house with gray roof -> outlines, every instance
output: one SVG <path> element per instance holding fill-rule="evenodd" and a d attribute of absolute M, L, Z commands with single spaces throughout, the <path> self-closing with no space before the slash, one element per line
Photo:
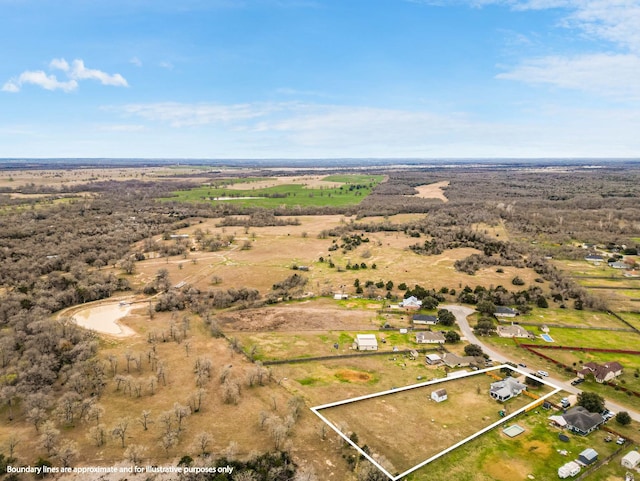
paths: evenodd
<path fill-rule="evenodd" d="M 587 435 L 599 427 L 605 421 L 602 415 L 598 413 L 592 413 L 582 406 L 575 406 L 562 415 L 567 423 L 568 429 L 575 433 L 583 436 Z"/>
<path fill-rule="evenodd" d="M 441 344 L 445 344 L 445 336 L 441 332 L 427 331 L 423 331 L 421 332 L 417 332 L 415 336 L 416 343 L 420 343 L 422 344 L 426 343 Z"/>
<path fill-rule="evenodd" d="M 515 317 L 519 315 L 519 311 L 515 309 L 505 306 L 496 306 L 494 313 L 493 313 L 495 317 Z"/>
<path fill-rule="evenodd" d="M 492 383 L 490 387 L 490 396 L 495 399 L 501 402 L 504 402 L 520 394 L 524 390 L 526 389 L 526 385 L 519 382 L 514 378 L 508 377 L 503 380 Z"/>
<path fill-rule="evenodd" d="M 497 328 L 497 332 L 500 337 L 517 338 L 535 338 L 534 334 L 528 331 L 523 327 L 516 324 L 511 324 L 513 325 L 499 326 Z"/>

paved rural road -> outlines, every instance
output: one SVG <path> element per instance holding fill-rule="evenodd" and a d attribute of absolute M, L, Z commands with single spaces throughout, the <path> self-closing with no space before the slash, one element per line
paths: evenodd
<path fill-rule="evenodd" d="M 441 307 L 447 309 L 455 315 L 458 324 L 462 332 L 462 336 L 469 342 L 481 346 L 483 350 L 492 360 L 500 362 L 512 362 L 517 364 L 520 360 L 511 359 L 480 341 L 471 328 L 466 317 L 475 312 L 475 310 L 468 307 L 456 305 L 446 305 Z M 614 402 L 606 401 L 606 408 L 615 413 L 622 411 L 627 411 L 634 420 L 640 422 L 640 413 Z M 577 394 L 582 391 L 568 382 L 550 377 L 546 379 L 570 393 Z M 528 366 L 533 371 L 537 370 L 537 367 Z"/>

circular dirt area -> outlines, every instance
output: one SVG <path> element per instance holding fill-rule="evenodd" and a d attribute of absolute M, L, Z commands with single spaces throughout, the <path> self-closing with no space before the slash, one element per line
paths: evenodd
<path fill-rule="evenodd" d="M 335 373 L 335 377 L 341 381 L 345 382 L 364 383 L 371 381 L 374 377 L 370 374 L 365 372 L 346 369 L 342 369 Z"/>

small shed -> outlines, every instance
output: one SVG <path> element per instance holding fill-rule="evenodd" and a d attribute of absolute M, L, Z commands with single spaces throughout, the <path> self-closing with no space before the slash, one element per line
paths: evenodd
<path fill-rule="evenodd" d="M 375 334 L 357 334 L 355 342 L 357 349 L 361 351 L 368 350 L 377 350 L 378 348 L 377 339 Z"/>
<path fill-rule="evenodd" d="M 598 453 L 592 448 L 587 448 L 578 455 L 578 461 L 586 466 L 590 465 L 597 461 Z"/>
<path fill-rule="evenodd" d="M 442 362 L 442 358 L 437 354 L 427 354 L 426 357 L 426 362 L 431 365 L 438 364 Z"/>
<path fill-rule="evenodd" d="M 433 391 L 431 394 L 431 399 L 437 402 L 441 402 L 447 400 L 447 393 L 445 389 L 438 389 L 440 390 Z"/>
<path fill-rule="evenodd" d="M 630 469 L 634 469 L 640 465 L 640 453 L 634 450 L 628 453 L 621 459 L 621 463 L 623 467 Z"/>
<path fill-rule="evenodd" d="M 581 468 L 580 465 L 574 461 L 570 461 L 572 462 L 567 463 L 559 468 L 558 469 L 558 474 L 559 478 L 563 479 L 576 476 L 580 472 Z"/>

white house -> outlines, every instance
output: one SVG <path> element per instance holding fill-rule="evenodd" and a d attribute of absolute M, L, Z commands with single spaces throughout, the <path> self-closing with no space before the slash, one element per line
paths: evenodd
<path fill-rule="evenodd" d="M 415 296 L 409 296 L 411 297 L 405 299 L 399 303 L 399 306 L 404 308 L 411 309 L 419 309 L 422 305 L 422 301 L 418 300 Z"/>
<path fill-rule="evenodd" d="M 522 384 L 512 377 L 508 377 L 503 380 L 492 383 L 490 387 L 490 396 L 495 399 L 501 402 L 505 402 L 507 400 L 520 394 L 524 390 L 526 389 L 526 385 Z"/>
<path fill-rule="evenodd" d="M 621 465 L 629 469 L 635 469 L 640 463 L 640 453 L 637 451 L 631 451 L 621 459 Z"/>
<path fill-rule="evenodd" d="M 377 337 L 373 334 L 357 334 L 355 342 L 356 348 L 361 351 L 370 350 L 378 350 Z"/>
<path fill-rule="evenodd" d="M 579 464 L 574 461 L 572 461 L 558 468 L 558 476 L 562 479 L 569 477 L 573 477 L 580 473 L 581 468 Z"/>
<path fill-rule="evenodd" d="M 416 343 L 423 343 L 445 344 L 445 339 L 444 335 L 440 332 L 426 331 L 416 333 L 415 337 Z"/>
<path fill-rule="evenodd" d="M 438 389 L 440 390 L 433 391 L 431 394 L 431 399 L 437 402 L 441 402 L 447 400 L 447 393 L 445 389 Z"/>

